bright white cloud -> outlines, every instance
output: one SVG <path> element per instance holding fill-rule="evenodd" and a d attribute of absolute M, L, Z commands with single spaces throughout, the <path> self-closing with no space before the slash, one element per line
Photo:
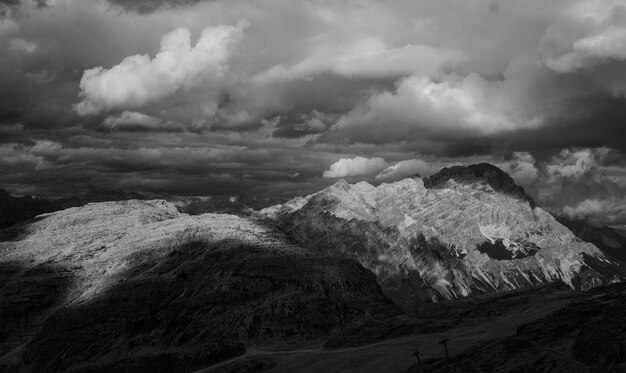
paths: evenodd
<path fill-rule="evenodd" d="M 338 160 L 330 166 L 329 170 L 324 171 L 323 177 L 328 178 L 337 178 L 357 176 L 367 176 L 376 174 L 388 167 L 388 163 L 382 158 L 377 157 L 367 158 L 357 156 L 357 157 L 350 159 L 346 158 Z"/>
<path fill-rule="evenodd" d="M 13 51 L 19 52 L 32 53 L 36 50 L 36 46 L 37 45 L 32 42 L 23 39 L 18 38 L 12 39 L 11 39 L 9 43 L 9 49 Z"/>
<path fill-rule="evenodd" d="M 510 174 L 537 201 L 538 205 L 555 213 L 574 219 L 581 219 L 601 225 L 623 223 L 626 219 L 626 191 L 623 177 L 624 173 L 623 168 L 618 166 L 607 166 L 607 164 L 616 161 L 609 148 L 595 148 L 565 149 L 547 160 L 535 160 L 530 154 L 520 153 L 514 155 L 513 160 L 499 164 L 501 168 Z"/>
<path fill-rule="evenodd" d="M 354 132 L 374 126 L 378 128 L 382 137 L 394 137 L 399 140 L 410 134 L 417 135 L 422 131 L 429 135 L 446 132 L 484 135 L 522 128 L 531 128 L 539 125 L 539 119 L 524 118 L 506 98 L 506 93 L 502 88 L 502 82 L 490 82 L 475 74 L 471 74 L 461 79 L 453 78 L 439 82 L 419 77 L 411 77 L 401 81 L 395 93 L 386 92 L 373 95 L 364 107 L 358 107 L 338 121 L 336 129 Z"/>
<path fill-rule="evenodd" d="M 376 180 L 379 181 L 390 182 L 399 180 L 416 175 L 417 174 L 421 177 L 427 177 L 439 171 L 441 167 L 424 161 L 419 159 L 413 159 L 401 161 L 383 170 L 376 176 Z"/>
<path fill-rule="evenodd" d="M 585 199 L 576 205 L 570 206 L 565 206 L 562 210 L 563 214 L 572 219 L 578 219 L 594 221 L 599 219 L 604 221 L 609 220 L 615 220 L 621 217 L 623 219 L 626 212 L 626 198 L 618 199 L 613 198 L 604 200 L 598 199 Z"/>
<path fill-rule="evenodd" d="M 111 68 L 102 67 L 86 70 L 81 82 L 82 96 L 76 108 L 82 115 L 118 109 L 156 112 L 155 107 L 176 110 L 178 122 L 192 121 L 194 126 L 236 130 L 253 128 L 264 119 L 280 116 L 293 118 L 315 110 L 338 117 L 345 114 L 338 126 L 311 122 L 313 131 L 298 131 L 303 134 L 338 128 L 335 138 L 344 136 L 371 143 L 420 139 L 424 141 L 490 135 L 513 130 L 539 127 L 548 123 L 544 105 L 555 110 L 568 106 L 559 100 L 570 91 L 562 91 L 545 73 L 557 75 L 541 64 L 537 49 L 544 31 L 557 18 L 567 0 L 554 0 L 548 3 L 534 1 L 510 4 L 490 13 L 488 4 L 460 3 L 451 12 L 449 6 L 403 0 L 385 5 L 366 0 L 359 7 L 350 2 L 332 4 L 304 1 L 284 2 L 271 0 L 262 4 L 216 4 L 205 2 L 136 19 L 138 26 L 154 22 L 157 30 L 165 24 L 182 25 L 196 32 L 207 24 L 233 24 L 238 19 L 250 19 L 250 28 L 246 33 L 225 31 L 233 28 L 210 28 L 208 39 L 217 38 L 214 53 L 201 53 L 200 43 L 193 47 L 185 27 L 164 36 L 176 41 L 163 46 L 157 56 L 138 55 L 129 57 Z M 525 69 L 514 76 L 509 75 L 520 59 L 525 59 Z M 196 64 L 192 55 L 204 56 L 209 62 Z M 236 40 L 243 53 L 233 53 L 232 44 Z M 146 27 L 141 26 L 141 38 L 147 39 Z M 294 134 L 286 128 L 290 125 L 283 122 L 284 134 Z M 121 18 L 125 23 L 137 16 L 129 15 Z M 396 89 L 383 89 L 394 81 Z M 217 37 L 220 29 L 230 36 Z M 154 105 L 147 109 L 142 107 L 150 102 Z M 161 100 L 175 93 L 171 100 Z M 233 79 L 221 80 L 224 74 Z"/>
<path fill-rule="evenodd" d="M 584 176 L 597 167 L 598 161 L 606 155 L 609 149 L 605 148 L 597 148 L 593 149 L 584 149 L 576 150 L 564 149 L 549 162 L 546 166 L 547 175 L 553 178 L 566 178 L 579 179 Z"/>
<path fill-rule="evenodd" d="M 157 118 L 138 112 L 125 111 L 116 116 L 110 116 L 104 119 L 102 126 L 108 129 L 113 130 L 119 129 L 126 130 L 142 129 L 145 130 L 182 130 L 182 126 L 176 123 Z"/>
<path fill-rule="evenodd" d="M 39 140 L 28 150 L 32 154 L 46 156 L 56 155 L 64 147 L 59 143 L 54 141 L 48 140 Z"/>
<path fill-rule="evenodd" d="M 347 45 L 338 45 L 331 42 L 319 46 L 314 50 L 302 61 L 294 65 L 286 66 L 282 64 L 274 66 L 266 71 L 254 77 L 255 82 L 263 84 L 280 81 L 288 81 L 298 79 L 307 79 L 321 73 L 328 72 L 351 78 L 373 78 L 396 77 L 410 75 L 429 77 L 437 74 L 442 67 L 451 68 L 465 59 L 464 55 L 458 51 L 426 45 L 418 45 L 408 44 L 402 47 L 390 48 L 379 37 L 369 37 L 352 42 Z"/>
<path fill-rule="evenodd" d="M 592 199 L 586 199 L 574 206 L 564 206 L 563 211 L 568 218 L 579 219 L 583 219 L 588 217 L 591 215 L 595 215 L 602 212 L 606 210 L 605 202 L 600 200 Z"/>
<path fill-rule="evenodd" d="M 513 159 L 507 162 L 497 164 L 500 168 L 511 176 L 517 184 L 525 188 L 526 188 L 533 184 L 539 178 L 539 171 L 535 164 L 536 162 L 532 155 L 526 152 L 517 152 L 513 154 Z"/>
<path fill-rule="evenodd" d="M 232 44 L 239 39 L 243 30 L 248 24 L 242 20 L 236 27 L 228 26 L 207 27 L 202 32 L 195 46 L 191 46 L 191 32 L 186 28 L 178 28 L 162 37 L 160 52 L 152 59 L 147 55 L 136 55 L 125 58 L 121 63 L 109 69 L 98 67 L 84 71 L 80 84 L 82 101 L 76 105 L 76 111 L 83 116 L 113 109 L 138 107 L 150 102 L 163 98 L 179 90 L 217 82 L 224 77 L 229 68 L 227 64 L 230 54 Z"/>

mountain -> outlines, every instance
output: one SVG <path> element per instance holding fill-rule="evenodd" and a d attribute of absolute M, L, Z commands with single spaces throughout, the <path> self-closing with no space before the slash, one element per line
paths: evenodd
<path fill-rule="evenodd" d="M 573 220 L 562 217 L 557 217 L 558 221 L 572 231 L 576 236 L 585 241 L 593 244 L 602 250 L 604 254 L 613 259 L 618 261 L 626 266 L 626 234 L 620 231 L 607 226 L 601 227 L 595 227 L 582 220 Z"/>
<path fill-rule="evenodd" d="M 136 199 L 137 200 L 149 200 L 162 199 L 174 204 L 180 212 L 186 213 L 192 215 L 197 215 L 207 213 L 221 213 L 241 215 L 246 215 L 248 210 L 255 209 L 260 209 L 269 205 L 280 202 L 280 199 L 268 197 L 264 198 L 247 193 L 236 193 L 225 195 L 191 196 L 180 196 L 163 193 L 135 192 L 129 191 L 94 190 L 89 190 L 79 201 L 73 205 L 66 204 L 66 207 L 82 206 L 88 203 L 98 202 L 117 201 Z"/>
<path fill-rule="evenodd" d="M 176 196 L 164 193 L 158 193 L 94 189 L 87 191 L 85 195 L 55 199 L 46 199 L 29 196 L 15 197 L 0 188 L 0 229 L 34 218 L 38 215 L 68 208 L 82 206 L 89 203 L 113 201 L 136 200 L 152 200 L 161 199 L 173 203 L 179 211 L 193 215 L 208 213 L 223 213 L 245 215 L 249 209 L 260 209 L 271 204 L 281 202 L 274 198 L 262 198 L 244 193 L 228 195 L 194 196 Z"/>
<path fill-rule="evenodd" d="M 488 163 L 481 163 L 467 166 L 455 166 L 448 168 L 444 168 L 437 173 L 429 177 L 423 179 L 424 185 L 428 189 L 438 188 L 440 189 L 448 187 L 450 180 L 454 180 L 457 182 L 470 183 L 482 182 L 488 184 L 494 191 L 514 197 L 527 202 L 533 207 L 535 206 L 534 200 L 526 194 L 522 187 L 516 185 L 514 181 L 509 175 L 498 168 Z"/>
<path fill-rule="evenodd" d="M 600 284 L 618 281 L 623 278 L 622 268 L 595 246 L 580 239 L 545 211 L 537 207 L 506 173 L 491 165 L 446 168 L 427 179 L 411 178 L 375 187 L 365 182 L 349 185 L 344 179 L 317 193 L 262 210 L 260 214 L 271 221 L 298 243 L 312 251 L 325 255 L 353 258 L 376 274 L 385 293 L 407 311 L 424 301 L 450 299 L 477 293 L 496 292 L 560 281 L 575 289 L 587 289 Z"/>
<path fill-rule="evenodd" d="M 54 201 L 27 196 L 21 197 L 15 197 L 0 188 L 0 229 L 7 227 L 21 221 L 31 219 L 40 214 L 63 209 L 62 205 Z"/>
<path fill-rule="evenodd" d="M 174 203 L 180 211 L 192 215 L 196 215 L 209 212 L 214 213 L 223 213 L 241 215 L 248 215 L 248 211 L 261 209 L 265 207 L 283 201 L 272 197 L 264 198 L 244 193 L 239 194 L 202 196 L 173 197 L 168 200 Z"/>
<path fill-rule="evenodd" d="M 39 215 L 61 210 L 72 207 L 82 206 L 88 203 L 110 201 L 117 201 L 135 199 L 141 200 L 166 199 L 171 196 L 162 194 L 131 192 L 124 191 L 94 190 L 87 191 L 85 195 L 54 199 L 48 199 L 31 196 L 13 196 L 0 188 L 0 229 L 8 227 L 18 223 L 32 219 Z"/>
<path fill-rule="evenodd" d="M 86 192 L 78 201 L 76 206 L 69 206 L 72 207 L 81 206 L 88 203 L 131 200 L 153 200 L 160 199 L 167 200 L 173 197 L 169 195 L 162 193 L 139 192 L 131 191 L 110 190 L 102 189 L 91 189 Z"/>
<path fill-rule="evenodd" d="M 608 371 L 626 366 L 622 353 L 625 328 L 624 283 L 598 287 L 624 279 L 620 259 L 580 238 L 532 202 L 506 174 L 491 165 L 463 168 L 445 169 L 427 179 L 412 178 L 375 187 L 367 183 L 349 184 L 343 180 L 317 193 L 245 215 L 240 208 L 262 201 L 226 196 L 199 198 L 195 216 L 181 212 L 183 201 L 145 200 L 149 194 L 94 192 L 91 199 L 119 198 L 128 200 L 92 203 L 44 214 L 0 231 L 0 372 L 143 372 L 164 371 L 243 372 L 422 371 L 411 354 L 414 348 L 422 350 L 427 371 L 577 371 Z M 449 336 L 451 360 L 443 360 L 439 339 Z M 233 209 L 240 215 L 200 213 L 205 208 Z M 596 236 L 585 229 L 577 234 L 591 241 Z M 603 243 L 613 236 L 609 231 L 601 230 Z"/>
<path fill-rule="evenodd" d="M 361 318 L 387 318 L 400 314 L 400 310 L 383 294 L 372 273 L 353 260 L 314 253 L 292 243 L 283 233 L 258 221 L 232 215 L 218 214 L 188 215 L 179 212 L 173 204 L 162 200 L 145 201 L 130 200 L 89 204 L 43 215 L 37 219 L 4 230 L 0 250 L 0 370 L 33 372 L 192 371 L 244 353 L 247 345 L 287 346 L 325 339 L 334 330 Z"/>

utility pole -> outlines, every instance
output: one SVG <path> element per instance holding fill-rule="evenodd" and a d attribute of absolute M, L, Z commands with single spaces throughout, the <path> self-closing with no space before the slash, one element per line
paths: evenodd
<path fill-rule="evenodd" d="M 449 361 L 449 353 L 447 348 L 447 344 L 446 344 L 449 340 L 448 338 L 444 337 L 442 337 L 440 342 L 439 343 L 439 344 L 443 344 L 445 351 L 447 361 Z"/>
<path fill-rule="evenodd" d="M 413 354 L 416 358 L 418 362 L 418 364 L 421 368 L 422 364 L 421 360 L 419 356 L 420 352 L 418 349 L 415 349 L 415 352 Z"/>

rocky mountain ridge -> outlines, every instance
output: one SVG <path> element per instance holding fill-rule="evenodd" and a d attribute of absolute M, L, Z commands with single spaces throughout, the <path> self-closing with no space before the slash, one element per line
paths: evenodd
<path fill-rule="evenodd" d="M 506 174 L 493 166 L 446 169 L 424 181 L 417 177 L 375 187 L 363 181 L 352 185 L 343 180 L 317 193 L 262 210 L 260 214 L 272 221 L 298 243 L 316 252 L 353 258 L 375 273 L 387 295 L 406 309 L 412 309 L 416 302 L 456 298 L 474 293 L 495 292 L 560 281 L 575 289 L 586 289 L 600 284 L 620 281 L 623 277 L 622 268 L 593 245 L 582 241 L 545 211 L 533 205 L 521 188 L 515 186 Z"/>
<path fill-rule="evenodd" d="M 453 166 L 449 168 L 444 168 L 437 173 L 429 177 L 423 179 L 425 187 L 430 189 L 439 188 L 446 188 L 448 181 L 453 180 L 457 182 L 473 183 L 478 182 L 483 182 L 489 185 L 494 191 L 524 200 L 529 202 L 531 206 L 535 206 L 534 200 L 526 194 L 523 188 L 515 184 L 514 180 L 506 173 L 495 166 L 488 163 L 481 163 L 467 166 Z"/>

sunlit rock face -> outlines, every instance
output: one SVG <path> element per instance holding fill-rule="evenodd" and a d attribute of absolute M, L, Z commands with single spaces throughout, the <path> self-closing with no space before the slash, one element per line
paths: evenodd
<path fill-rule="evenodd" d="M 580 240 L 545 211 L 533 206 L 532 202 L 506 174 L 493 166 L 471 169 L 444 170 L 426 180 L 430 188 L 426 188 L 422 179 L 412 178 L 375 187 L 365 182 L 350 184 L 343 180 L 315 194 L 261 211 L 297 242 L 310 249 L 328 254 L 354 258 L 375 273 L 386 294 L 403 307 L 411 309 L 414 302 L 455 298 L 478 292 L 496 292 L 556 281 L 561 281 L 573 288 L 584 289 L 621 279 L 621 268 L 593 245 Z"/>
<path fill-rule="evenodd" d="M 73 372 L 146 371 L 168 371 L 191 371 L 245 352 L 244 343 L 286 345 L 325 338 L 331 330 L 360 317 L 392 317 L 400 311 L 382 292 L 373 274 L 352 259 L 313 253 L 289 241 L 283 233 L 258 221 L 226 214 L 207 214 L 192 216 L 180 213 L 169 201 L 125 201 L 96 203 L 43 215 L 30 222 L 0 232 L 0 371 Z"/>

